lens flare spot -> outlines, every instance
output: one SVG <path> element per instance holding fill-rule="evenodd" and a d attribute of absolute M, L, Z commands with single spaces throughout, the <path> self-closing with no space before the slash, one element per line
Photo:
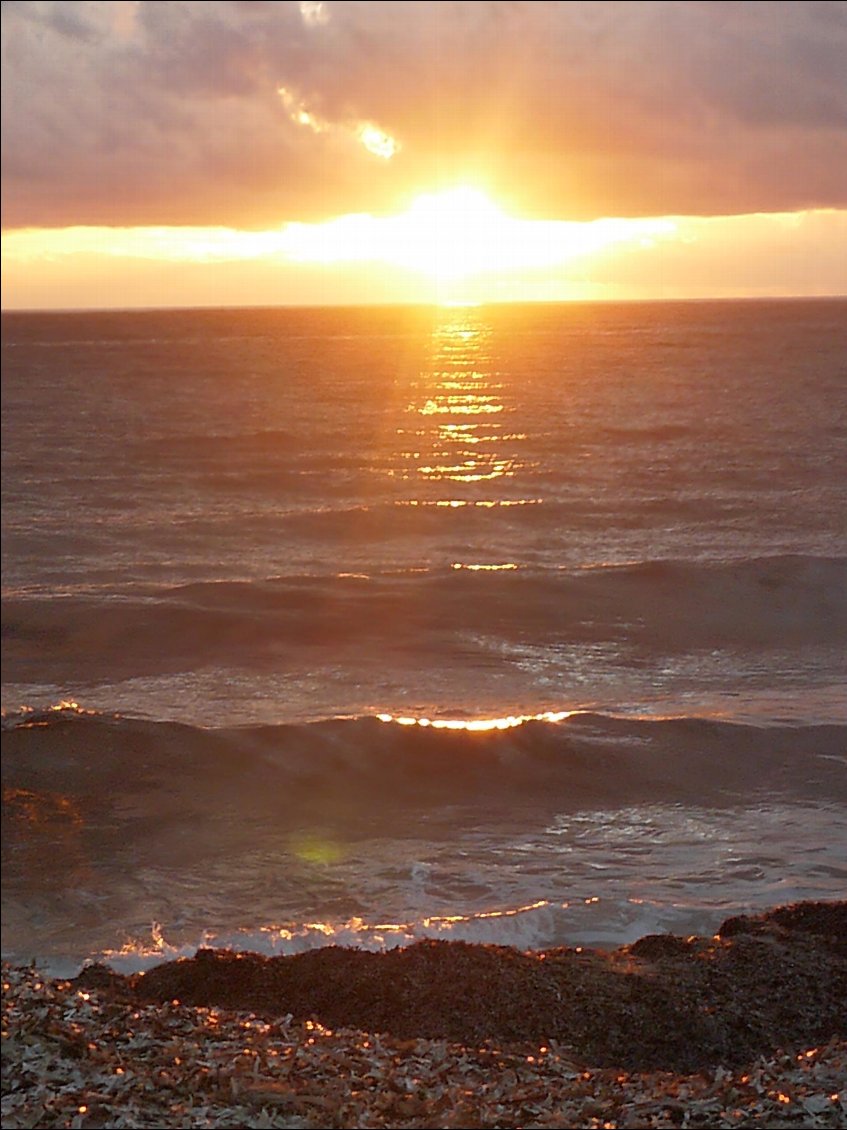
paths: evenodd
<path fill-rule="evenodd" d="M 326 866 L 339 862 L 343 857 L 343 852 L 339 844 L 326 836 L 316 833 L 305 833 L 293 837 L 290 842 L 291 851 L 298 859 L 308 863 Z"/>

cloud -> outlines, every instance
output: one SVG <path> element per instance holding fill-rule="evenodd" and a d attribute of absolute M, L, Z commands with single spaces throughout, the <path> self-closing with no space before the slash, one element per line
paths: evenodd
<path fill-rule="evenodd" d="M 416 193 L 463 181 L 481 184 L 515 212 L 552 219 L 681 214 L 729 214 L 847 206 L 847 4 L 840 2 L 640 2 L 609 0 L 565 3 L 403 2 L 134 2 L 3 2 L 3 221 L 5 227 L 83 224 L 215 224 L 255 227 L 361 211 L 376 213 L 402 209 Z M 279 95 L 280 87 L 324 129 L 303 128 Z M 398 146 L 392 151 L 362 144 L 365 126 Z"/>

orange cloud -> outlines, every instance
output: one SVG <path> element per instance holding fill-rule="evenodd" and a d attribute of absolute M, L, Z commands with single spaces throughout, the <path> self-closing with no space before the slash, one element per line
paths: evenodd
<path fill-rule="evenodd" d="M 252 0 L 162 4 L 156 1 L 7 3 L 3 3 L 3 212 L 5 226 L 212 224 L 257 228 L 354 212 L 393 213 L 420 192 L 464 182 L 481 183 L 514 212 L 549 219 L 744 213 L 847 206 L 847 88 L 842 77 L 847 48 L 847 8 L 843 2 L 816 4 L 574 0 L 568 4 L 455 2 L 269 3 Z M 327 128 L 304 128 L 299 112 Z M 291 91 L 297 113 L 276 92 Z"/>

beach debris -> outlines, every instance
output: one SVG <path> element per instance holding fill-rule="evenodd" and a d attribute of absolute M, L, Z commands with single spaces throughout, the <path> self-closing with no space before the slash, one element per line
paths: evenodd
<path fill-rule="evenodd" d="M 611 952 L 565 949 L 523 953 L 507 947 L 428 942 L 382 955 L 333 947 L 285 958 L 211 950 L 125 978 L 102 965 L 87 966 L 74 980 L 51 980 L 36 968 L 3 965 L 2 1061 L 3 1067 L 2 1126 L 8 1128 L 256 1127 L 301 1130 L 346 1128 L 543 1129 L 571 1126 L 595 1130 L 674 1127 L 844 1127 L 847 1123 L 847 963 L 843 954 L 845 903 L 803 904 L 732 923 L 712 938 L 649 938 Z"/>
<path fill-rule="evenodd" d="M 354 1029 L 332 1030 L 315 1021 L 295 1021 L 290 1015 L 270 1021 L 248 1013 L 170 1003 L 137 1007 L 99 990 L 76 989 L 69 981 L 48 981 L 36 969 L 3 967 L 3 1072 L 2 1124 L 6 1128 L 252 1127 L 303 1130 L 355 1127 L 525 1128 L 584 1127 L 594 1130 L 634 1127 L 838 1127 L 847 1119 L 847 1041 L 833 1040 L 819 1047 L 780 1052 L 741 1068 L 715 1067 L 688 1075 L 665 1072 L 637 1073 L 585 1065 L 565 1045 L 549 1044 L 523 1050 L 464 1046 L 437 1040 L 395 1038 Z"/>

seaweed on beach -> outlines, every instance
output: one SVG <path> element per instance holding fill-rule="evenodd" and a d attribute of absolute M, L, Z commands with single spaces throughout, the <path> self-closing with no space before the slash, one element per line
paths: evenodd
<path fill-rule="evenodd" d="M 396 1038 L 445 1040 L 471 1047 L 490 1040 L 501 1046 L 561 1043 L 592 1064 L 635 1070 L 695 1071 L 714 1064 L 737 1065 L 785 1046 L 817 1044 L 833 1037 L 847 1038 L 847 902 L 799 904 L 754 917 L 728 920 L 712 938 L 651 936 L 612 952 L 569 948 L 522 952 L 511 947 L 431 940 L 377 954 L 332 946 L 295 955 L 271 956 L 201 948 L 193 958 L 164 963 L 146 972 L 123 977 L 100 966 L 87 966 L 73 984 L 78 988 L 105 988 L 112 996 L 143 1004 L 179 1001 L 186 1005 L 248 1011 L 269 1019 L 288 1015 L 328 1026 L 387 1033 Z"/>

